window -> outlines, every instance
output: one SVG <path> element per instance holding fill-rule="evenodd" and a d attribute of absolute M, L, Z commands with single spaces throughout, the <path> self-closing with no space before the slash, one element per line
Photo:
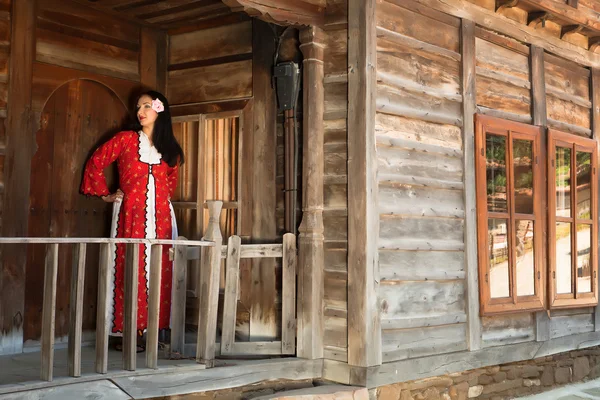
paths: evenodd
<path fill-rule="evenodd" d="M 542 241 L 544 217 L 541 201 L 545 191 L 543 184 L 543 167 L 541 145 L 541 128 L 477 115 L 476 152 L 476 169 L 478 224 L 478 246 L 481 314 L 528 310 L 540 310 L 544 308 L 544 277 Z"/>
<path fill-rule="evenodd" d="M 598 300 L 597 275 L 597 152 L 596 141 L 555 131 L 549 129 L 548 152 L 549 157 L 548 190 L 550 285 L 550 307 L 574 307 L 596 305 Z"/>

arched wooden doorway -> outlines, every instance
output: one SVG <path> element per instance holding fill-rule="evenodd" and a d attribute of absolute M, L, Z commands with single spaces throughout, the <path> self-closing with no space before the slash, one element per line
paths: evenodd
<path fill-rule="evenodd" d="M 32 161 L 28 235 L 32 237 L 99 237 L 108 235 L 110 226 L 110 206 L 97 198 L 87 198 L 79 193 L 83 166 L 88 157 L 98 144 L 118 131 L 127 115 L 127 109 L 114 93 L 104 85 L 93 81 L 78 79 L 64 84 L 55 91 L 47 101 L 41 114 L 39 130 L 36 135 L 37 150 Z M 26 288 L 24 324 L 24 340 L 38 340 L 41 334 L 41 318 L 44 272 L 45 247 L 37 245 L 29 247 L 26 274 Z M 58 286 L 56 304 L 56 338 L 65 337 L 68 332 L 71 265 L 71 247 L 61 246 L 59 256 Z M 93 246 L 88 246 L 85 278 L 83 331 L 94 329 L 96 304 L 98 249 Z M 111 174 L 108 170 L 109 184 L 117 181 L 113 165 Z"/>

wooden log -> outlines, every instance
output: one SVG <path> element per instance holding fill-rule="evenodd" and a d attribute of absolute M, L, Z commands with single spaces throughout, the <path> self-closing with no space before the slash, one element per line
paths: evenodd
<path fill-rule="evenodd" d="M 532 82 L 532 111 L 533 123 L 538 126 L 547 127 L 547 117 L 546 94 L 547 90 L 546 85 L 544 61 L 544 50 L 537 46 L 531 46 L 530 58 Z M 536 341 L 548 341 L 550 337 L 550 319 L 546 312 L 542 311 L 535 314 L 536 322 Z M 547 245 L 547 235 L 543 235 L 542 256 L 545 260 Z M 546 197 L 541 195 L 542 201 L 542 209 L 546 210 Z M 544 150 L 539 164 L 545 165 L 545 151 Z M 546 130 L 542 129 L 542 141 L 545 143 Z M 545 272 L 542 272 L 545 278 Z M 546 232 L 545 228 L 542 232 Z"/>
<path fill-rule="evenodd" d="M 56 294 L 57 286 L 56 288 L 58 269 L 58 244 L 48 244 L 46 252 L 44 282 L 44 297 L 42 315 L 41 359 L 41 379 L 47 381 L 52 381 L 53 377 L 54 345 L 55 326 Z"/>
<path fill-rule="evenodd" d="M 196 358 L 197 362 L 205 364 L 208 369 L 214 366 L 218 304 L 221 257 L 222 236 L 219 227 L 219 221 L 222 204 L 222 201 L 209 201 L 209 222 L 206 233 L 202 240 L 209 240 L 214 242 L 214 246 L 203 250 L 200 280 L 198 286 L 201 290 L 199 296 L 199 326 L 197 342 L 197 351 Z"/>
<path fill-rule="evenodd" d="M 282 291 L 282 332 L 281 341 L 282 343 L 281 354 L 295 354 L 296 348 L 296 259 L 296 236 L 291 233 L 284 234 L 283 243 Z"/>
<path fill-rule="evenodd" d="M 81 353 L 82 327 L 84 292 L 85 266 L 86 256 L 86 244 L 81 244 L 73 247 L 73 256 L 71 284 L 70 305 L 69 340 L 68 341 L 68 361 L 69 375 L 75 377 L 81 376 Z"/>
<path fill-rule="evenodd" d="M 12 1 L 11 29 L 11 48 L 20 49 L 10 56 L 10 69 L 9 96 L 11 105 L 8 111 L 6 126 L 7 143 L 5 148 L 2 226 L 2 237 L 27 237 L 28 227 L 31 162 L 34 151 L 33 116 L 31 112 L 32 92 L 32 72 L 35 55 L 36 0 Z M 25 283 L 27 252 L 26 246 L 20 246 L 9 251 L 4 249 L 0 277 L 0 348 L 9 353 L 21 353 L 23 344 L 23 321 L 25 298 Z"/>
<path fill-rule="evenodd" d="M 591 71 L 591 85 L 590 85 L 592 104 L 592 138 L 597 141 L 600 136 L 600 70 L 594 67 Z M 596 306 L 594 310 L 594 332 L 600 332 L 600 306 Z M 599 275 L 597 284 L 600 286 L 600 273 Z M 600 245 L 599 243 L 596 250 L 600 250 Z"/>
<path fill-rule="evenodd" d="M 137 319 L 138 303 L 138 285 L 140 250 L 140 245 L 127 245 L 126 252 L 126 258 L 124 276 L 125 276 L 124 289 L 124 311 L 123 334 L 123 369 L 130 371 L 136 371 L 137 326 L 138 318 Z"/>
<path fill-rule="evenodd" d="M 368 367 L 381 364 L 382 360 L 379 306 L 377 297 L 379 278 L 377 244 L 379 224 L 377 189 L 377 158 L 375 140 L 376 86 L 376 23 L 375 14 L 376 2 L 372 0 L 349 0 L 349 26 L 348 61 L 349 65 L 348 88 L 349 107 L 348 114 L 348 291 L 351 295 L 348 299 L 348 363 L 355 366 Z"/>
<path fill-rule="evenodd" d="M 324 69 L 323 63 L 324 55 L 323 39 L 324 33 L 320 28 L 312 27 L 301 31 L 300 39 L 301 43 L 300 48 L 304 56 L 303 99 L 303 169 L 302 179 L 303 195 L 302 202 L 303 214 L 299 229 L 298 300 L 298 356 L 311 359 L 322 358 L 323 352 L 323 325 L 322 308 L 324 284 L 324 231 L 323 210 L 324 152 L 323 146 L 324 138 L 323 116 L 324 112 L 324 89 L 323 85 Z"/>
<path fill-rule="evenodd" d="M 185 321 L 187 269 L 187 257 L 186 250 L 190 250 L 184 246 L 174 246 L 173 277 L 172 301 L 171 332 L 171 352 L 183 354 L 185 341 Z M 182 236 L 177 239 L 182 239 Z"/>
<path fill-rule="evenodd" d="M 154 245 L 151 249 L 151 255 L 150 274 L 149 278 L 150 282 L 148 301 L 148 320 L 146 346 L 146 368 L 157 369 L 158 365 L 157 361 L 158 355 L 158 338 L 159 324 L 160 302 L 161 277 L 162 273 L 162 265 L 163 245 Z M 183 313 L 184 309 L 171 308 L 177 313 Z"/>
<path fill-rule="evenodd" d="M 96 331 L 96 351 L 95 370 L 97 373 L 106 374 L 108 370 L 108 345 L 110 321 L 112 311 L 108 307 L 109 300 L 112 295 L 110 288 L 111 274 L 112 272 L 110 267 L 115 256 L 115 247 L 107 243 L 102 243 L 100 246 L 100 257 L 98 275 L 98 293 L 97 308 Z"/>
<path fill-rule="evenodd" d="M 234 235 L 229 238 L 227 248 L 226 271 L 226 277 L 224 299 L 221 344 L 221 354 L 231 354 L 235 340 L 235 333 L 237 304 L 237 300 L 239 296 L 240 254 L 241 241 L 240 237 Z"/>
<path fill-rule="evenodd" d="M 481 349 L 481 325 L 479 317 L 479 298 L 477 248 L 477 223 L 476 202 L 475 169 L 474 161 L 475 157 L 475 132 L 474 117 L 477 103 L 476 98 L 476 65 L 475 42 L 475 23 L 463 19 L 461 28 L 462 46 L 463 117 L 464 181 L 465 189 L 464 193 L 465 199 L 465 221 L 464 238 L 467 279 L 467 297 L 468 331 L 467 335 L 469 351 Z"/>

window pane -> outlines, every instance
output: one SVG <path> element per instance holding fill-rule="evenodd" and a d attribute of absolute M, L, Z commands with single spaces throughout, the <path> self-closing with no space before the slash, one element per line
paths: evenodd
<path fill-rule="evenodd" d="M 576 179 L 577 195 L 577 217 L 581 219 L 591 219 L 590 207 L 591 203 L 591 153 L 578 151 L 576 154 L 576 173 L 577 181 Z"/>
<path fill-rule="evenodd" d="M 533 154 L 533 142 L 528 140 L 513 140 L 513 147 L 514 188 L 515 192 L 515 213 L 533 214 L 533 168 L 532 164 Z"/>
<path fill-rule="evenodd" d="M 557 222 L 556 225 L 556 281 L 557 293 L 572 293 L 571 243 L 571 224 L 567 223 Z"/>
<path fill-rule="evenodd" d="M 592 291 L 591 284 L 591 233 L 592 235 L 591 225 L 585 224 L 577 224 L 577 289 L 578 293 L 588 293 Z"/>
<path fill-rule="evenodd" d="M 571 170 L 570 172 L 571 164 L 571 148 L 556 147 L 556 172 L 555 176 L 556 182 L 556 216 L 571 217 L 570 208 L 570 188 Z"/>
<path fill-rule="evenodd" d="M 506 161 L 506 139 L 504 136 L 490 135 L 486 135 L 486 175 L 487 197 L 488 210 L 498 212 L 507 212 L 507 200 Z"/>
<path fill-rule="evenodd" d="M 535 295 L 535 279 L 534 256 L 534 242 L 533 238 L 534 232 L 534 221 L 528 220 L 516 220 L 516 235 L 515 246 L 517 278 L 517 295 L 522 296 Z"/>
<path fill-rule="evenodd" d="M 508 227 L 506 219 L 489 219 L 488 224 L 488 242 L 489 250 L 490 290 L 491 298 L 502 298 L 510 296 L 509 283 L 508 252 L 508 238 L 507 233 Z"/>

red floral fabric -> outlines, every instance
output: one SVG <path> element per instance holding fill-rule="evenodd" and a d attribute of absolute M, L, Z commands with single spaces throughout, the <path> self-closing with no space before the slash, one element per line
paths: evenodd
<path fill-rule="evenodd" d="M 149 238 L 172 239 L 172 225 L 170 207 L 170 199 L 176 188 L 179 166 L 171 167 L 159 157 L 151 163 L 142 161 L 142 142 L 144 134 L 131 131 L 125 131 L 119 133 L 95 151 L 85 167 L 81 190 L 85 195 L 103 196 L 109 194 L 104 173 L 105 168 L 116 160 L 119 173 L 119 185 L 124 194 L 118 217 L 116 237 L 124 238 Z M 125 245 L 117 245 L 115 257 L 113 333 L 121 333 L 123 328 Z M 172 263 L 168 258 L 169 246 L 163 246 L 159 323 L 159 329 L 169 328 L 171 302 L 172 272 Z M 146 330 L 148 319 L 148 303 L 146 246 L 140 245 L 139 279 L 138 286 L 138 330 Z M 153 225 L 148 223 L 150 218 L 155 219 L 155 232 L 148 231 Z M 154 215 L 149 215 L 152 202 L 151 195 L 154 195 Z M 154 177 L 154 188 L 150 183 Z"/>

